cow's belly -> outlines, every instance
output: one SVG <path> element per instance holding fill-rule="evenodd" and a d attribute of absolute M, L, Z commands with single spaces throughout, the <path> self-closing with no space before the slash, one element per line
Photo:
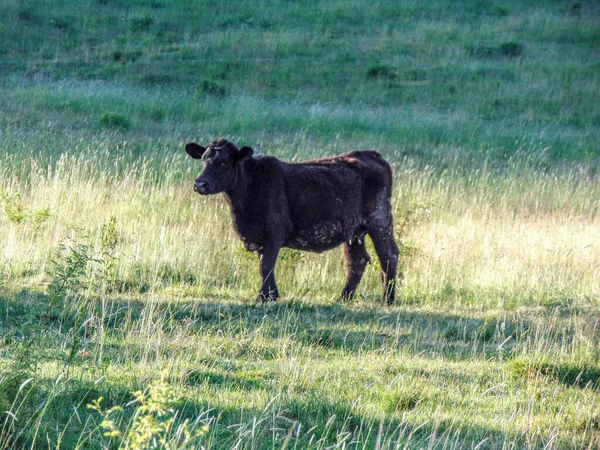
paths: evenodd
<path fill-rule="evenodd" d="M 353 239 L 362 237 L 364 233 L 361 228 L 362 221 L 358 218 L 354 219 L 329 221 L 324 222 L 302 229 L 294 229 L 282 246 L 300 250 L 319 252 L 329 250 Z"/>

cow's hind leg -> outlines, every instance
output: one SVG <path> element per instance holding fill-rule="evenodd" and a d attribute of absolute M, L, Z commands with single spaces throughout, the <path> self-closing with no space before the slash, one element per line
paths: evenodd
<path fill-rule="evenodd" d="M 365 269 L 370 259 L 365 247 L 365 243 L 364 238 L 360 238 L 344 243 L 344 250 L 348 266 L 348 272 L 347 281 L 342 293 L 342 300 L 347 301 L 352 299 L 355 293 L 356 288 L 362 277 Z"/>
<path fill-rule="evenodd" d="M 377 254 L 381 265 L 382 275 L 382 280 L 384 289 L 383 298 L 389 305 L 393 304 L 395 299 L 395 289 L 397 272 L 399 255 L 399 250 L 394 238 L 392 230 L 388 233 L 384 233 L 379 230 L 369 233 L 373 242 Z"/>
<path fill-rule="evenodd" d="M 382 275 L 382 279 L 384 288 L 383 299 L 390 305 L 394 303 L 395 295 L 395 289 L 397 272 L 399 255 L 399 250 L 394 238 L 393 223 L 389 201 L 381 201 L 379 207 L 371 218 L 371 222 L 367 226 L 367 231 L 372 240 L 381 265 Z"/>

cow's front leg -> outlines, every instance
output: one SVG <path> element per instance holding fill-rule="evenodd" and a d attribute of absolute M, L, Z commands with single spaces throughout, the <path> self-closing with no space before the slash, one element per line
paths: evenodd
<path fill-rule="evenodd" d="M 277 300 L 279 296 L 275 278 L 275 267 L 277 258 L 280 250 L 280 246 L 265 246 L 258 251 L 259 259 L 260 257 L 259 267 L 261 279 L 261 287 L 256 300 L 264 302 Z"/>

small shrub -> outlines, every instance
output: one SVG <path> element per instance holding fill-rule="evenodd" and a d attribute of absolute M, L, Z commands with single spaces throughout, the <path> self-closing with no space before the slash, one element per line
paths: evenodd
<path fill-rule="evenodd" d="M 397 77 L 398 72 L 396 68 L 392 66 L 381 64 L 370 67 L 367 70 L 367 78 L 373 78 L 394 79 Z"/>
<path fill-rule="evenodd" d="M 68 297 L 76 295 L 85 289 L 86 281 L 88 274 L 88 265 L 93 259 L 90 255 L 90 246 L 83 244 L 79 244 L 71 247 L 60 246 L 58 251 L 51 261 L 52 269 L 52 281 L 49 287 L 49 291 L 50 299 L 48 303 L 48 312 L 59 303 L 65 303 Z"/>
<path fill-rule="evenodd" d="M 116 62 L 120 62 L 124 64 L 137 61 L 144 53 L 141 51 L 125 51 L 117 50 L 112 53 L 112 59 Z"/>
<path fill-rule="evenodd" d="M 116 217 L 112 216 L 107 223 L 102 226 L 100 232 L 100 254 L 97 260 L 98 264 L 95 282 L 95 287 L 100 290 L 106 292 L 116 291 L 120 283 L 117 276 L 118 269 L 117 264 L 119 260 L 116 255 L 116 248 L 119 240 L 117 226 Z"/>
<path fill-rule="evenodd" d="M 110 128 L 118 128 L 124 130 L 128 130 L 131 126 L 131 119 L 127 116 L 120 114 L 109 112 L 110 113 L 105 113 L 101 116 L 99 121 L 102 126 Z"/>
<path fill-rule="evenodd" d="M 53 27 L 59 30 L 67 30 L 71 28 L 73 19 L 69 17 L 56 17 L 52 19 L 51 18 L 51 22 L 53 26 Z"/>
<path fill-rule="evenodd" d="M 226 95 L 226 91 L 225 87 L 218 83 L 214 81 L 205 79 L 201 82 L 199 90 L 204 94 L 218 97 L 222 97 Z"/>
<path fill-rule="evenodd" d="M 495 6 L 492 12 L 493 14 L 494 15 L 500 17 L 504 17 L 508 15 L 509 14 L 509 10 L 503 6 L 501 5 L 495 5 Z"/>
<path fill-rule="evenodd" d="M 117 245 L 118 241 L 116 217 L 112 215 L 108 222 L 101 227 L 101 250 L 103 254 L 109 253 L 113 253 Z"/>
<path fill-rule="evenodd" d="M 49 219 L 50 215 L 48 208 L 40 208 L 34 211 L 30 211 L 23 203 L 21 195 L 19 193 L 5 192 L 0 194 L 0 206 L 2 207 L 2 211 L 9 221 L 18 224 L 27 222 L 31 223 L 36 231 L 40 229 L 43 223 Z"/>
<path fill-rule="evenodd" d="M 2 206 L 3 212 L 10 222 L 17 223 L 17 224 L 23 222 L 27 217 L 27 212 L 25 207 L 23 204 L 21 195 L 18 193 L 5 192 L 0 194 L 0 203 Z"/>
<path fill-rule="evenodd" d="M 135 410 L 132 422 L 122 421 L 114 418 L 125 410 L 120 405 L 106 410 L 102 409 L 102 397 L 89 403 L 88 408 L 100 414 L 103 419 L 100 426 L 104 431 L 103 436 L 118 440 L 118 447 L 126 450 L 155 448 L 174 449 L 196 448 L 196 442 L 210 430 L 207 425 L 202 422 L 191 424 L 186 419 L 182 422 L 178 420 L 179 412 L 177 408 L 181 403 L 181 399 L 171 386 L 163 382 L 158 382 L 148 387 L 146 394 L 140 391 L 133 393 L 138 405 Z M 123 429 L 119 428 L 122 422 L 129 423 L 129 428 Z"/>
<path fill-rule="evenodd" d="M 30 214 L 30 218 L 31 222 L 36 230 L 41 229 L 43 223 L 45 223 L 50 217 L 49 208 L 41 208 L 36 210 Z"/>
<path fill-rule="evenodd" d="M 501 54 L 506 57 L 516 57 L 522 54 L 523 50 L 523 45 L 519 43 L 513 42 L 507 42 L 500 45 L 499 49 Z"/>
<path fill-rule="evenodd" d="M 429 211 L 433 206 L 431 202 L 414 201 L 406 207 L 398 217 L 394 232 L 395 236 L 400 252 L 400 257 L 403 265 L 406 265 L 406 260 L 417 256 L 421 253 L 419 248 L 406 242 L 408 231 L 416 222 L 418 218 L 418 213 L 422 211 Z"/>
<path fill-rule="evenodd" d="M 143 16 L 143 17 L 132 19 L 131 23 L 131 27 L 132 31 L 137 32 L 142 31 L 146 31 L 151 27 L 154 22 L 154 18 L 147 16 Z"/>

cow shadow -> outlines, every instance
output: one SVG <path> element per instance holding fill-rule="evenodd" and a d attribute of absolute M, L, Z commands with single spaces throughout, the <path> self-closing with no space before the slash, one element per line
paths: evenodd
<path fill-rule="evenodd" d="M 466 314 L 416 310 L 402 307 L 384 307 L 373 304 L 327 302 L 317 303 L 294 299 L 264 304 L 251 301 L 236 301 L 224 302 L 218 298 L 197 300 L 150 300 L 139 297 L 116 296 L 93 300 L 88 307 L 102 323 L 103 327 L 117 337 L 127 332 L 133 324 L 154 322 L 164 333 L 172 333 L 184 327 L 192 333 L 234 333 L 236 329 L 244 329 L 247 334 L 259 331 L 267 338 L 277 340 L 287 337 L 300 345 L 338 350 L 348 353 L 383 350 L 408 352 L 417 355 L 462 360 L 477 357 L 485 358 L 496 355 L 500 349 L 504 356 L 508 355 L 519 341 L 531 333 L 532 323 L 524 318 L 484 318 Z M 0 327 L 12 327 L 14 335 L 26 334 L 30 328 L 40 327 L 59 331 L 73 327 L 80 313 L 77 308 L 61 306 L 49 307 L 50 298 L 44 292 L 23 290 L 12 294 L 10 301 L 0 295 Z M 117 349 L 125 344 L 118 343 L 106 346 L 106 350 Z M 140 352 L 130 351 L 132 355 Z"/>
<path fill-rule="evenodd" d="M 300 346 L 348 354 L 401 352 L 422 358 L 460 361 L 497 359 L 506 360 L 519 353 L 525 343 L 531 339 L 537 327 L 534 322 L 515 313 L 512 317 L 483 317 L 472 314 L 443 312 L 402 307 L 384 307 L 378 304 L 325 302 L 319 303 L 293 299 L 264 304 L 246 300 L 233 300 L 224 302 L 218 298 L 188 299 L 166 299 L 116 296 L 94 300 L 89 308 L 95 312 L 94 327 L 101 319 L 104 330 L 111 335 L 110 342 L 103 344 L 102 350 L 108 361 L 149 362 L 159 358 L 168 360 L 170 351 L 167 347 L 155 349 L 143 342 L 121 339 L 138 324 L 149 324 L 167 335 L 177 333 L 184 329 L 187 334 L 198 336 L 232 336 L 234 341 L 240 330 L 247 336 L 261 335 L 261 344 L 256 346 L 251 342 L 241 343 L 227 353 L 229 359 L 252 356 L 264 360 L 277 358 L 281 340 L 288 340 L 296 346 Z M 60 308 L 48 309 L 49 296 L 41 291 L 23 290 L 10 295 L 10 300 L 0 294 L 0 330 L 5 336 L 5 342 L 24 342 L 32 330 L 43 330 L 59 345 L 76 322 L 77 310 L 67 311 Z M 572 338 L 573 330 L 559 329 L 556 340 Z M 573 376 L 557 376 L 558 381 L 566 385 L 573 385 Z M 516 366 L 515 373 L 526 376 L 527 370 Z M 558 373 L 562 370 L 552 368 L 545 371 Z M 600 383 L 592 384 L 592 388 L 600 389 Z"/>
<path fill-rule="evenodd" d="M 190 328 L 212 332 L 242 327 L 249 333 L 259 331 L 274 341 L 289 338 L 299 345 L 338 350 L 347 353 L 360 353 L 366 351 L 402 351 L 421 356 L 457 360 L 494 357 L 500 353 L 506 358 L 521 341 L 530 335 L 533 325 L 530 320 L 520 317 L 513 318 L 501 317 L 488 318 L 465 314 L 417 310 L 400 307 L 382 307 L 378 305 L 348 304 L 333 302 L 313 303 L 292 299 L 268 304 L 258 304 L 251 302 L 187 301 L 166 307 L 160 314 L 165 314 L 167 309 L 172 324 L 192 324 Z"/>

